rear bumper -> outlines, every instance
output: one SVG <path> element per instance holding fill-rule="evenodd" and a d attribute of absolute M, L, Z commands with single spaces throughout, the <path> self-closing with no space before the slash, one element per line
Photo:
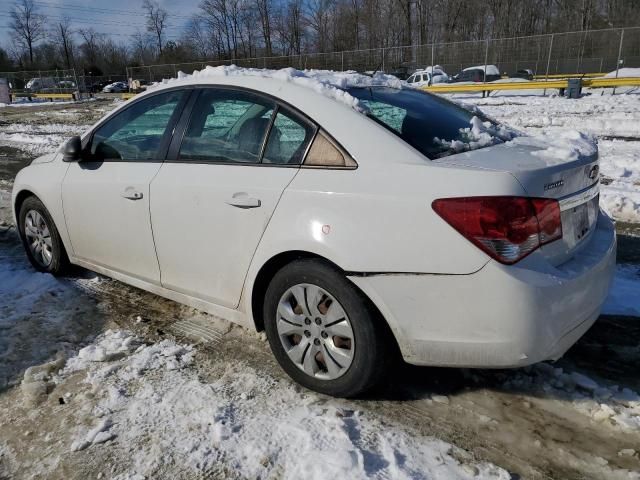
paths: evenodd
<path fill-rule="evenodd" d="M 596 229 L 586 245 L 569 261 L 555 268 L 535 254 L 513 266 L 507 266 L 491 261 L 478 272 L 468 275 L 417 275 L 397 274 L 350 277 L 373 301 L 391 326 L 406 361 L 418 365 L 494 368 L 517 367 L 560 357 L 588 330 L 598 317 L 608 292 L 615 270 L 616 241 L 614 225 L 608 217 L 600 214 Z"/>

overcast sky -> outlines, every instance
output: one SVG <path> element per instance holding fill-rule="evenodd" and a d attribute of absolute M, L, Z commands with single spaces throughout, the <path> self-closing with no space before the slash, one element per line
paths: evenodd
<path fill-rule="evenodd" d="M 93 27 L 96 31 L 113 35 L 114 40 L 128 40 L 128 36 L 135 32 L 137 28 L 144 30 L 145 26 L 144 14 L 141 7 L 144 0 L 34 0 L 38 12 L 46 15 L 49 27 L 53 26 L 65 16 L 69 18 L 74 28 L 84 28 Z M 169 22 L 170 26 L 167 30 L 167 40 L 177 37 L 189 16 L 197 12 L 200 0 L 160 0 L 160 4 L 169 12 Z M 14 5 L 14 0 L 0 0 L 0 46 L 6 48 L 11 40 L 9 25 L 10 21 L 9 13 Z"/>

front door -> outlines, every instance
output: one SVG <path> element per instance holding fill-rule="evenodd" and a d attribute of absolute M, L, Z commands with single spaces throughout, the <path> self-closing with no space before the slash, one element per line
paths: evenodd
<path fill-rule="evenodd" d="M 316 129 L 293 113 L 277 106 L 272 100 L 251 93 L 230 89 L 202 88 L 185 128 L 182 143 L 176 143 L 181 133 L 177 132 L 167 160 L 151 183 L 151 215 L 163 286 L 173 290 L 231 308 L 237 306 L 246 274 L 256 248 L 283 191 L 296 174 L 305 151 Z"/>
<path fill-rule="evenodd" d="M 84 261 L 158 284 L 160 280 L 160 272 L 154 246 L 149 213 L 150 205 L 149 184 L 161 167 L 175 121 L 180 112 L 186 94 L 184 90 L 174 90 L 141 99 L 107 120 L 95 130 L 85 150 L 82 161 L 70 164 L 62 186 L 63 207 L 74 256 Z"/>

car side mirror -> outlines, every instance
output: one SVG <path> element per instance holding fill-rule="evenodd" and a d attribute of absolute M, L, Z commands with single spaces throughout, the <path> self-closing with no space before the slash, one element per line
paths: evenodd
<path fill-rule="evenodd" d="M 82 148 L 81 138 L 78 136 L 74 136 L 69 139 L 65 145 L 63 153 L 63 161 L 68 162 L 77 162 L 81 160 Z"/>

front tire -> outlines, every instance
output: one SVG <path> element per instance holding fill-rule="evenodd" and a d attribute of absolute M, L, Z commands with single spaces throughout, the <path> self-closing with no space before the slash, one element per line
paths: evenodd
<path fill-rule="evenodd" d="M 31 196 L 24 200 L 20 208 L 18 219 L 20 236 L 28 258 L 35 269 L 41 272 L 57 275 L 63 274 L 69 268 L 69 261 L 58 231 L 52 218 L 47 209 L 37 197 Z"/>
<path fill-rule="evenodd" d="M 276 273 L 267 289 L 264 305 L 264 318 L 266 334 L 275 357 L 283 369 L 297 382 L 305 387 L 318 392 L 339 397 L 353 397 L 371 390 L 384 378 L 390 358 L 392 339 L 388 337 L 382 321 L 370 305 L 368 300 L 342 273 L 321 260 L 305 259 L 288 264 Z"/>

